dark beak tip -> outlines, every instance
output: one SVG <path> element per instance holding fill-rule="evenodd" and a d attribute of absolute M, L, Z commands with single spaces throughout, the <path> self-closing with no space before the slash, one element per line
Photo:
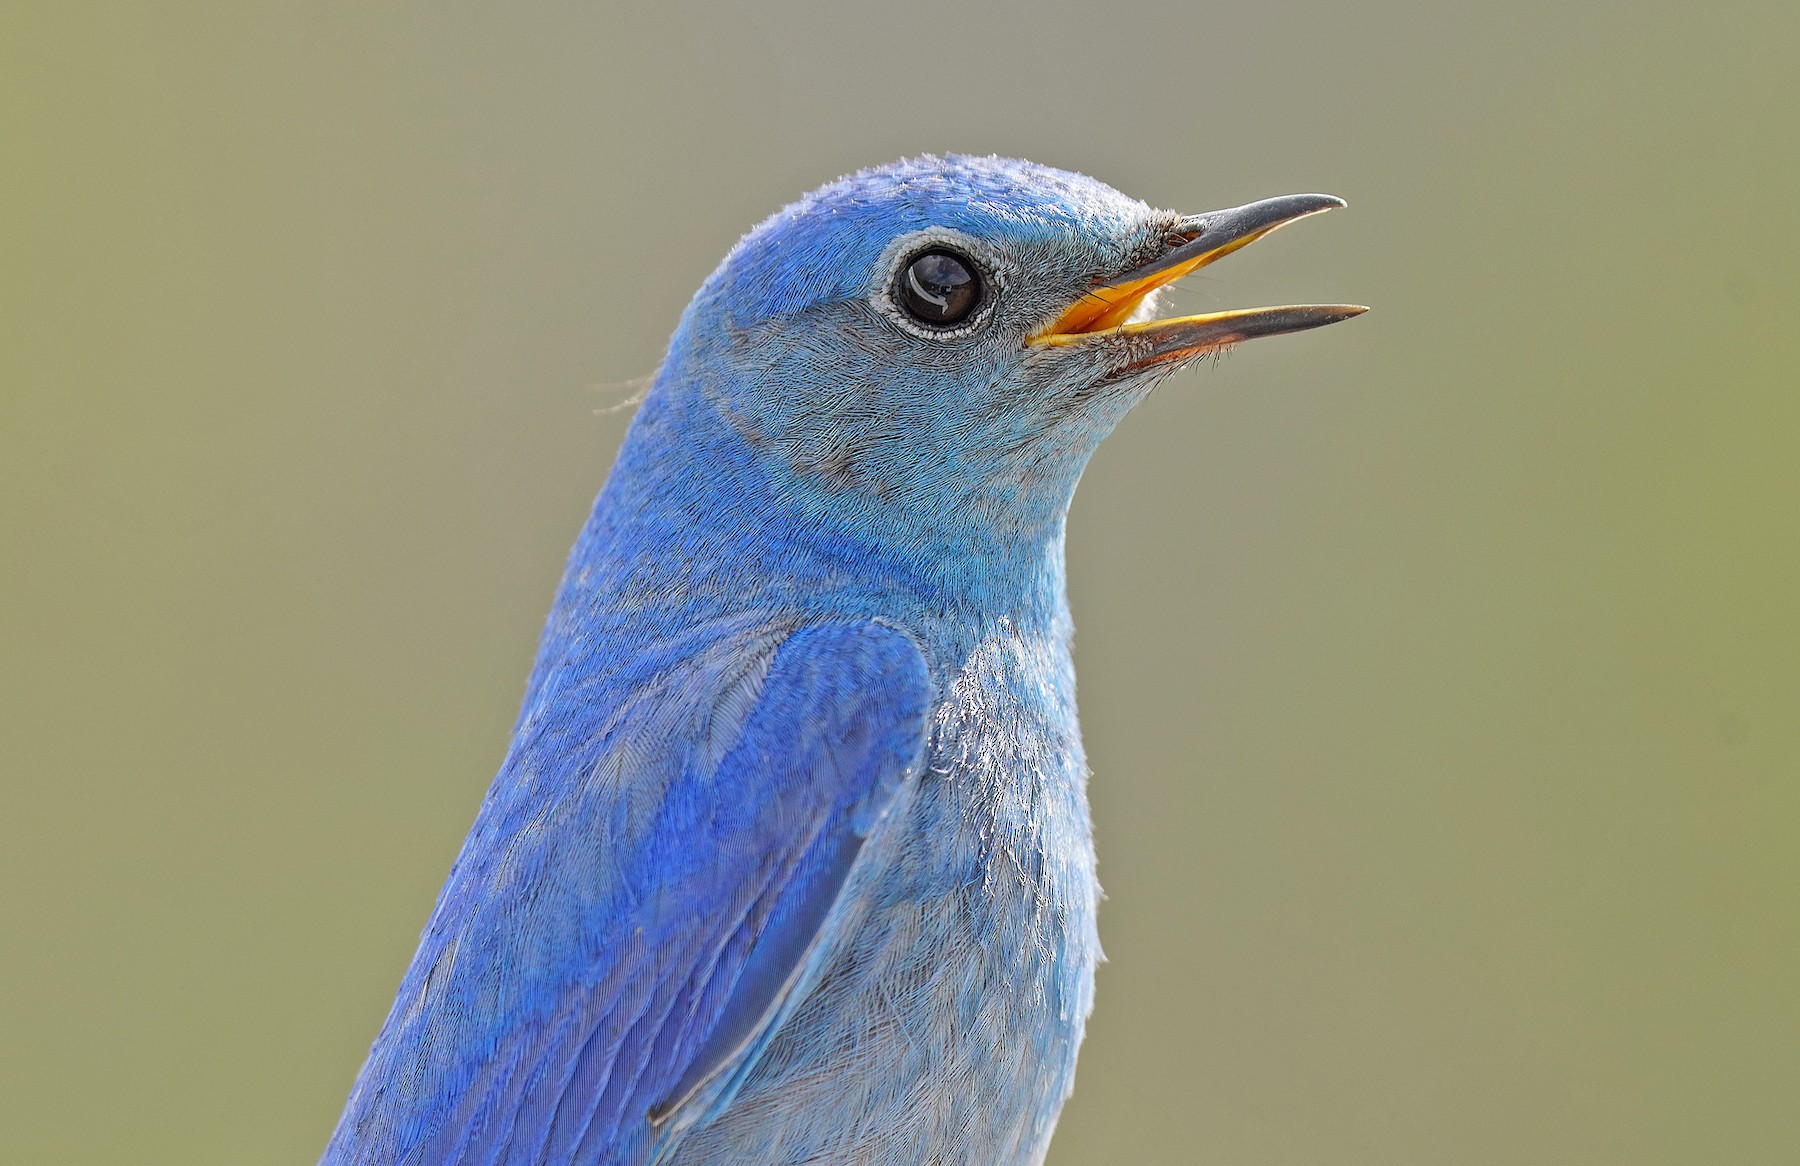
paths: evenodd
<path fill-rule="evenodd" d="M 1348 204 L 1342 197 L 1322 193 L 1308 193 L 1267 200 L 1271 210 L 1279 214 L 1282 210 L 1287 213 L 1278 220 L 1285 222 L 1323 212 L 1345 208 Z"/>
<path fill-rule="evenodd" d="M 1295 310 L 1290 321 L 1294 330 L 1304 330 L 1342 322 L 1363 315 L 1369 310 L 1367 306 L 1359 305 L 1341 305 L 1320 305 L 1303 307 Z"/>
<path fill-rule="evenodd" d="M 1298 329 L 1322 326 L 1342 322 L 1367 313 L 1368 307 L 1361 305 L 1337 304 L 1333 305 L 1306 305 L 1276 310 L 1280 315 L 1271 315 L 1271 322 L 1279 320 Z"/>

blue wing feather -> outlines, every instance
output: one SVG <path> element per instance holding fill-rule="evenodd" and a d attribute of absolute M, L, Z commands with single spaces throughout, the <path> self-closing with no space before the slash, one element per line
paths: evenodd
<path fill-rule="evenodd" d="M 782 1003 L 836 903 L 866 837 L 913 768 L 923 746 L 931 689 L 923 658 L 905 635 L 873 623 L 831 622 L 798 628 L 745 627 L 683 647 L 681 655 L 592 688 L 549 693 L 518 738 L 463 850 L 323 1163 L 621 1163 L 641 1161 L 698 1116 L 683 1099 L 717 1106 Z"/>

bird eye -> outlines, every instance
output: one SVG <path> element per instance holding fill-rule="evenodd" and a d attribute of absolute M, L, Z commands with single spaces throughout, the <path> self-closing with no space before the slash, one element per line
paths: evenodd
<path fill-rule="evenodd" d="M 935 327 L 953 326 L 968 318 L 976 309 L 982 299 L 982 281 L 973 262 L 949 250 L 934 249 L 922 253 L 907 264 L 899 280 L 895 298 L 916 321 Z"/>

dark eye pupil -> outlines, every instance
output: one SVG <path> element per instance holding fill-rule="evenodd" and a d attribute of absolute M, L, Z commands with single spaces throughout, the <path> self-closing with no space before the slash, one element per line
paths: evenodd
<path fill-rule="evenodd" d="M 918 256 L 905 268 L 899 281 L 898 298 L 908 312 L 921 322 L 936 326 L 954 325 L 967 318 L 978 306 L 981 296 L 981 282 L 969 261 L 949 251 L 933 250 Z"/>

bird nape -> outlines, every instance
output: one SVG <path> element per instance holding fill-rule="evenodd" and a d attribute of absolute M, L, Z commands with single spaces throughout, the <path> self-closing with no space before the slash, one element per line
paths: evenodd
<path fill-rule="evenodd" d="M 572 554 L 530 678 L 514 736 L 323 1157 L 325 1164 L 1008 1164 L 1040 1161 L 1071 1085 L 1098 956 L 1095 876 L 1064 586 L 1064 517 L 1082 466 L 1117 422 L 1169 372 L 1238 341 L 1343 321 L 1360 306 L 1285 306 L 1155 319 L 1157 289 L 1291 221 L 1343 204 L 1327 195 L 1293 195 L 1197 216 L 1157 210 L 1084 176 L 1003 158 L 924 157 L 857 173 L 814 192 L 763 222 L 732 250 L 691 301 Z"/>

